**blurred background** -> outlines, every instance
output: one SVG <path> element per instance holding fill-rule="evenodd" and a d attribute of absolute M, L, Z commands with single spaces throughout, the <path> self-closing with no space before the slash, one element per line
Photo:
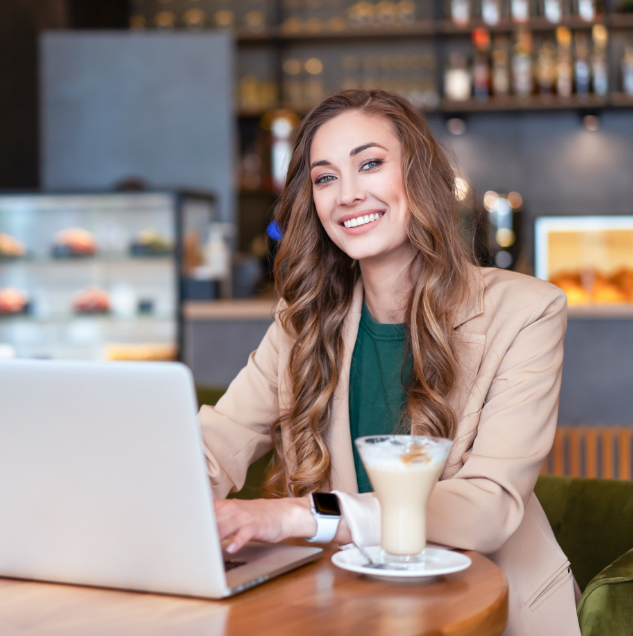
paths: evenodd
<path fill-rule="evenodd" d="M 462 230 L 483 265 L 515 270 L 550 281 L 565 290 L 570 306 L 556 455 L 549 460 L 550 471 L 630 477 L 633 420 L 633 5 L 629 0 L 60 0 L 2 0 L 0 14 L 0 357 L 142 360 L 182 360 L 192 368 L 198 386 L 224 390 L 268 329 L 274 304 L 271 273 L 278 233 L 271 219 L 285 177 L 290 139 L 300 119 L 326 96 L 345 88 L 381 88 L 404 94 L 427 119 L 455 165 Z"/>

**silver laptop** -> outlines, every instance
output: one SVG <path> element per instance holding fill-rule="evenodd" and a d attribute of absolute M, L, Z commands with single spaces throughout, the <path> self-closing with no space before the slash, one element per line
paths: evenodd
<path fill-rule="evenodd" d="M 0 361 L 0 576 L 211 598 L 227 597 L 318 558 L 321 548 L 250 544 L 233 556 L 224 554 L 218 537 L 210 485 L 207 477 L 192 377 L 186 366 L 174 363 L 16 361 Z"/>

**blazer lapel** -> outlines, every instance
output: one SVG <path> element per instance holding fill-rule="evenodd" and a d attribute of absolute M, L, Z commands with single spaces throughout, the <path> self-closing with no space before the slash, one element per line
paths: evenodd
<path fill-rule="evenodd" d="M 345 320 L 343 331 L 344 350 L 339 380 L 333 398 L 329 445 L 332 469 L 332 489 L 340 490 L 344 492 L 354 493 L 358 492 L 350 429 L 349 410 L 349 384 L 352 356 L 358 332 L 361 314 L 363 298 L 363 288 L 360 278 L 355 287 L 351 307 Z"/>
<path fill-rule="evenodd" d="M 450 403 L 457 417 L 457 427 L 453 444 L 441 479 L 450 478 L 459 470 L 463 453 L 469 446 L 472 439 L 471 433 L 476 429 L 478 421 L 477 415 L 483 406 L 483 397 L 473 390 L 479 373 L 485 349 L 486 336 L 482 334 L 468 333 L 468 322 L 483 313 L 484 293 L 485 288 L 483 277 L 477 268 L 471 266 L 469 277 L 471 294 L 460 312 L 458 312 L 454 326 L 457 338 L 457 355 L 459 370 L 459 377 L 455 388 L 449 398 Z"/>

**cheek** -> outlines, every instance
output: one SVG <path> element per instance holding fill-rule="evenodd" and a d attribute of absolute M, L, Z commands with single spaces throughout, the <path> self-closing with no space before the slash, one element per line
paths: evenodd
<path fill-rule="evenodd" d="M 327 188 L 320 191 L 313 191 L 313 199 L 317 213 L 321 222 L 326 229 L 327 230 L 331 222 L 331 217 L 333 212 L 334 206 L 331 192 L 328 191 L 333 188 Z"/>
<path fill-rule="evenodd" d="M 332 218 L 333 206 L 330 193 L 326 192 L 330 189 L 318 192 L 313 192 L 313 199 L 318 218 L 321 224 L 332 241 L 340 247 L 338 237 L 332 225 Z"/>

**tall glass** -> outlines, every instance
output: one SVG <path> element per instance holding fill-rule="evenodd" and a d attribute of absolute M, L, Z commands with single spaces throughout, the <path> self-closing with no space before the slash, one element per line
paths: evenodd
<path fill-rule="evenodd" d="M 399 569 L 419 569 L 424 567 L 424 553 L 426 545 L 426 509 L 428 500 L 435 484 L 438 480 L 445 464 L 452 442 L 446 439 L 407 435 L 378 435 L 358 438 L 355 443 L 376 495 L 381 505 L 381 559 L 384 564 Z"/>

